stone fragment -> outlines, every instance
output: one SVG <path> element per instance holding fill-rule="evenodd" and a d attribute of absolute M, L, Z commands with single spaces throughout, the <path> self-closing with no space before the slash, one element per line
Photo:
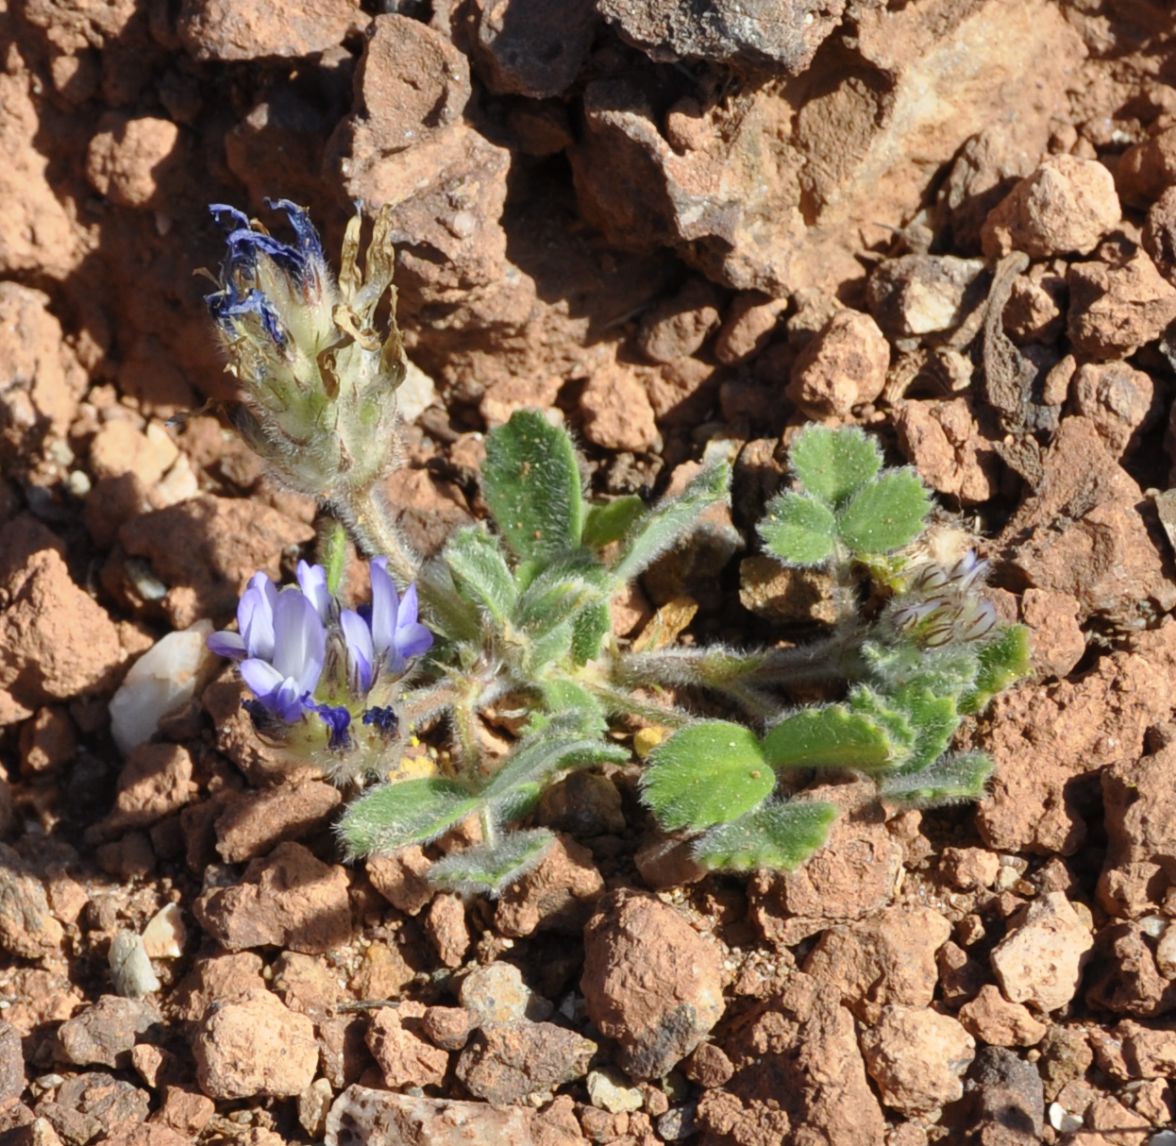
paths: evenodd
<path fill-rule="evenodd" d="M 940 866 L 944 875 L 955 888 L 966 891 L 992 887 L 1000 872 L 1000 859 L 995 853 L 987 849 L 970 847 L 948 847 L 943 850 L 940 860 Z"/>
<path fill-rule="evenodd" d="M 1042 1081 L 1035 1064 L 1004 1048 L 984 1047 L 978 1052 L 967 1080 L 968 1086 L 974 1097 L 969 1124 L 977 1134 L 979 1142 L 999 1146 L 1034 1146 L 1043 1141 L 1045 1107 Z"/>
<path fill-rule="evenodd" d="M 162 1014 L 154 1003 L 105 994 L 96 1002 L 62 1024 L 58 1031 L 58 1039 L 65 1061 L 78 1065 L 100 1065 L 123 1068 L 129 1065 L 130 1051 L 140 1036 L 162 1021 Z"/>
<path fill-rule="evenodd" d="M 146 1091 L 104 1072 L 85 1072 L 73 1076 L 59 1086 L 52 1100 L 42 1100 L 37 1106 L 37 1114 L 46 1119 L 66 1142 L 87 1142 L 104 1135 L 107 1128 L 139 1126 L 145 1122 L 149 1107 L 149 1097 Z M 165 1146 L 175 1146 L 174 1141 Z"/>
<path fill-rule="evenodd" d="M 1112 175 L 1100 162 L 1065 154 L 1048 156 L 1033 173 L 1020 181 L 1007 197 L 995 207 L 984 224 L 982 239 L 984 254 L 998 260 L 1014 250 L 1022 251 L 1035 260 L 1068 254 L 1087 254 L 1120 222 L 1121 210 Z"/>
<path fill-rule="evenodd" d="M 110 702 L 111 732 L 120 750 L 126 753 L 150 740 L 165 717 L 189 704 L 195 696 L 199 687 L 211 677 L 222 662 L 207 648 L 207 638 L 213 630 L 212 622 L 204 619 L 181 631 L 166 634 L 134 662 Z"/>
<path fill-rule="evenodd" d="M 131 117 L 111 112 L 100 118 L 97 132 L 90 141 L 86 162 L 86 179 L 92 189 L 118 206 L 138 209 L 162 206 L 168 195 L 174 191 L 183 163 L 180 129 L 170 120 L 149 116 Z"/>
<path fill-rule="evenodd" d="M 190 1023 L 199 1022 L 213 1003 L 239 998 L 266 987 L 262 974 L 263 963 L 260 957 L 252 953 L 243 953 L 215 955 L 197 961 L 191 973 L 182 981 L 173 997 L 179 1018 Z"/>
<path fill-rule="evenodd" d="M 20 1033 L 8 1023 L 0 1021 L 0 1103 L 7 1103 L 11 1100 L 18 1099 L 24 1091 L 26 1086 L 25 1063 Z"/>
<path fill-rule="evenodd" d="M 1176 317 L 1176 287 L 1162 277 L 1146 251 L 1137 248 L 1115 261 L 1096 261 L 1071 263 L 1067 277 L 1070 293 L 1067 333 L 1076 351 L 1096 359 L 1125 358 L 1146 344 L 1159 338 Z"/>
<path fill-rule="evenodd" d="M 465 903 L 461 896 L 451 893 L 437 895 L 425 912 L 424 921 L 425 931 L 443 966 L 453 968 L 459 967 L 465 958 L 471 939 L 465 916 Z"/>
<path fill-rule="evenodd" d="M 30 865 L 11 847 L 0 843 L 0 950 L 24 959 L 41 959 L 60 953 L 65 930 L 51 912 L 44 886 Z"/>
<path fill-rule="evenodd" d="M 187 938 L 187 929 L 184 923 L 182 911 L 175 902 L 164 905 L 144 926 L 142 938 L 145 951 L 150 958 L 172 959 L 181 957 Z"/>
<path fill-rule="evenodd" d="M 1176 181 L 1176 126 L 1170 126 L 1125 150 L 1120 158 L 1117 168 L 1117 179 L 1120 192 L 1125 200 L 1133 205 L 1146 208 Z"/>
<path fill-rule="evenodd" d="M 322 864 L 309 850 L 296 843 L 288 842 L 280 844 L 269 856 L 251 861 L 237 884 L 204 892 L 195 903 L 194 912 L 202 927 L 227 949 L 234 951 L 271 944 L 310 954 L 325 952 L 347 943 L 352 935 L 347 873 L 342 866 Z"/>
<path fill-rule="evenodd" d="M 575 770 L 544 792 L 535 811 L 540 824 L 579 839 L 622 834 L 626 827 L 622 798 L 617 786 L 610 777 L 592 771 Z M 554 901 L 544 896 L 539 903 L 534 889 L 524 898 L 534 905 L 534 923 L 550 928 L 558 925 L 578 930 L 587 916 L 587 909 L 580 919 L 580 913 L 568 900 L 569 895 L 579 903 L 603 889 L 603 880 L 597 888 L 591 874 L 596 872 L 589 852 L 576 858 L 585 860 L 585 867 L 573 862 L 568 864 L 572 870 L 555 878 L 545 877 L 543 883 L 561 888 L 565 892 Z M 536 871 L 540 870 L 561 850 L 565 862 L 572 860 L 571 841 L 561 837 L 544 858 Z M 514 933 L 503 928 L 502 897 L 495 926 L 506 935 Z M 572 894 L 573 886 L 580 892 L 590 879 L 593 886 L 587 889 L 587 897 Z M 640 621 L 633 624 L 623 623 L 621 635 L 631 632 Z M 506 894 L 521 886 L 527 876 L 508 887 Z M 648 612 L 635 605 L 633 611 L 645 613 L 644 620 L 648 620 Z M 572 906 L 569 914 L 560 909 Z M 614 632 L 617 627 L 617 618 L 614 614 Z M 581 879 L 568 879 L 573 873 Z"/>
<path fill-rule="evenodd" d="M 1131 1019 L 1125 1019 L 1111 1027 L 1094 1027 L 1090 1033 L 1090 1044 L 1098 1067 L 1118 1081 L 1127 1082 L 1143 1079 L 1170 1078 L 1176 1071 L 1176 1031 L 1148 1026 Z"/>
<path fill-rule="evenodd" d="M 949 400 L 911 400 L 899 402 L 895 411 L 895 422 L 902 450 L 930 486 L 941 493 L 958 498 L 964 504 L 977 504 L 990 500 L 996 492 L 999 474 L 999 459 L 995 449 L 981 432 L 969 402 L 963 397 Z"/>
<path fill-rule="evenodd" d="M 547 1022 L 535 1023 L 524 1021 L 489 1026 L 474 1032 L 458 1059 L 455 1072 L 468 1091 L 476 1097 L 495 1104 L 515 1103 L 584 1076 L 590 1060 L 597 1051 L 597 1044 L 566 1028 Z"/>
<path fill-rule="evenodd" d="M 195 798 L 198 789 L 193 777 L 194 762 L 188 750 L 181 745 L 166 743 L 143 743 L 131 751 L 120 773 L 114 807 L 108 815 L 87 831 L 87 838 L 106 840 L 129 829 L 146 827 L 169 815 L 176 813 Z"/>
<path fill-rule="evenodd" d="M 1176 187 L 1169 187 L 1149 209 L 1141 238 L 1143 248 L 1151 258 L 1160 274 L 1170 283 L 1176 286 Z"/>
<path fill-rule="evenodd" d="M 654 449 L 660 441 L 652 408 L 643 385 L 630 369 L 619 363 L 612 363 L 594 372 L 581 393 L 579 408 L 585 437 L 596 445 L 609 450 L 646 453 Z"/>
<path fill-rule="evenodd" d="M 74 758 L 77 750 L 77 731 L 64 706 L 48 706 L 39 709 L 34 717 L 23 724 L 20 730 L 19 746 L 22 773 L 27 776 L 55 773 Z"/>
<path fill-rule="evenodd" d="M 1159 411 L 1155 387 L 1149 375 L 1123 362 L 1088 363 L 1079 367 L 1072 380 L 1071 391 L 1074 407 L 1078 413 L 1090 418 L 1111 452 L 1117 457 L 1129 452 L 1137 445 L 1141 433 L 1155 418 Z"/>
<path fill-rule="evenodd" d="M 498 899 L 495 914 L 495 926 L 500 933 L 518 939 L 541 930 L 572 934 L 578 933 L 587 920 L 604 888 L 604 881 L 587 847 L 559 835 L 556 842 L 537 867 L 509 886 Z"/>
<path fill-rule="evenodd" d="M 825 327 L 810 340 L 795 361 L 786 393 L 807 416 L 819 419 L 832 417 L 847 418 L 854 407 L 874 401 L 883 393 L 890 361 L 890 346 L 874 320 L 866 314 L 846 309 L 837 312 Z"/>
<path fill-rule="evenodd" d="M 991 984 L 985 984 L 975 999 L 965 1004 L 958 1013 L 959 1021 L 978 1041 L 995 1046 L 1034 1046 L 1043 1039 L 1048 1029 L 1047 1025 L 1039 1020 L 1022 1004 L 1010 1002 L 1002 996 L 998 988 Z"/>
<path fill-rule="evenodd" d="M 161 983 L 152 966 L 141 936 L 133 930 L 123 929 L 117 932 L 111 941 L 108 952 L 108 963 L 110 968 L 112 984 L 119 995 L 135 1000 L 158 991 Z"/>
<path fill-rule="evenodd" d="M 497 961 L 474 968 L 462 981 L 459 997 L 461 1005 L 470 1015 L 474 1027 L 514 1022 L 524 1019 L 540 1021 L 549 1017 L 553 1009 L 550 1002 L 534 992 L 524 983 L 521 972 L 515 965 Z"/>
<path fill-rule="evenodd" d="M 868 279 L 867 294 L 870 310 L 882 330 L 892 338 L 911 338 L 954 329 L 980 300 L 979 276 L 984 269 L 983 261 L 947 255 L 916 255 L 883 260 Z"/>
<path fill-rule="evenodd" d="M 403 1001 L 398 1008 L 382 1007 L 372 1015 L 366 1038 L 367 1044 L 384 1076 L 385 1086 L 394 1090 L 409 1086 L 442 1085 L 449 1063 L 448 1052 L 431 1044 L 420 1035 L 420 1021 L 425 1008 L 420 1004 Z"/>
<path fill-rule="evenodd" d="M 981 229 L 990 212 L 1035 165 L 1040 153 L 1038 149 L 1031 149 L 1002 123 L 993 123 L 967 140 L 959 150 L 947 173 L 936 202 L 936 218 L 950 228 L 951 240 L 949 249 L 968 254 L 979 253 Z"/>
<path fill-rule="evenodd" d="M 338 47 L 350 32 L 362 28 L 366 22 L 363 12 L 352 0 L 328 0 L 288 12 L 276 9 L 264 0 L 184 0 L 179 13 L 177 32 L 184 49 L 196 60 L 232 61 L 303 57 Z"/>
<path fill-rule="evenodd" d="M 736 297 L 732 302 L 714 344 L 715 357 L 724 364 L 731 365 L 752 358 L 766 347 L 775 335 L 781 318 L 788 308 L 788 299 L 784 297 L 770 297 L 757 292 L 749 292 Z"/>
<path fill-rule="evenodd" d="M 225 1099 L 297 1096 L 312 1083 L 318 1063 L 318 1048 L 311 1019 L 287 1009 L 273 993 L 260 988 L 208 1010 L 191 1044 L 196 1066 L 197 1084 L 208 1097 L 218 1100 Z"/>
<path fill-rule="evenodd" d="M 1162 972 L 1154 937 L 1156 927 L 1153 919 L 1114 922 L 1099 928 L 1091 959 L 1092 971 L 1087 980 L 1085 996 L 1089 1005 L 1118 1014 L 1140 1017 L 1152 1017 L 1169 1013 L 1176 1008 L 1176 984 Z"/>
<path fill-rule="evenodd" d="M 1064 329 L 1064 309 L 1067 301 L 1064 275 L 1054 273 L 1045 266 L 1036 265 L 1014 279 L 1002 318 L 1005 332 L 1017 345 L 1035 343 L 1047 346 L 1057 342 Z"/>
<path fill-rule="evenodd" d="M 413 968 L 409 965 L 397 944 L 391 943 L 373 942 L 363 949 L 359 965 L 348 984 L 356 997 L 368 999 L 391 999 L 398 998 L 406 985 L 411 982 L 415 975 Z"/>
<path fill-rule="evenodd" d="M 541 1112 L 519 1106 L 496 1107 L 484 1102 L 453 1101 L 393 1093 L 352 1084 L 335 1101 L 327 1117 L 324 1146 L 350 1146 L 359 1141 L 375 1146 L 391 1146 L 399 1142 L 435 1143 L 440 1146 L 456 1132 L 472 1142 L 533 1143 L 537 1146 L 587 1146 L 572 1108 L 556 1103 Z"/>
<path fill-rule="evenodd" d="M 873 812 L 862 809 L 839 816 L 824 847 L 794 872 L 761 871 L 752 877 L 749 887 L 749 915 L 767 940 L 789 947 L 827 927 L 830 922 L 861 919 L 889 904 L 904 855 L 902 844 L 889 832 L 875 804 Z M 809 795 L 841 804 L 851 802 L 856 794 L 874 793 L 872 783 L 857 782 L 810 789 Z"/>
<path fill-rule="evenodd" d="M 558 96 L 574 81 L 591 47 L 598 21 L 594 3 L 590 0 L 477 0 L 474 5 L 473 58 L 489 89 L 497 94 L 525 96 L 534 99 Z"/>
<path fill-rule="evenodd" d="M 1099 903 L 1113 916 L 1137 918 L 1162 909 L 1164 891 L 1176 878 L 1176 822 L 1173 818 L 1176 801 L 1176 744 L 1168 744 L 1150 755 L 1117 761 L 1101 773 L 1108 845 L 1098 886 Z"/>
<path fill-rule="evenodd" d="M 319 1019 L 334 1012 L 339 1004 L 342 991 L 337 972 L 324 958 L 292 951 L 284 951 L 272 965 L 271 987 L 291 1010 Z"/>
<path fill-rule="evenodd" d="M 618 1043 L 618 1065 L 633 1078 L 659 1078 L 696 1047 L 719 1019 L 724 1009 L 720 963 L 717 947 L 693 930 L 677 912 L 651 897 L 622 893 L 606 896 L 585 930 L 585 966 L 581 983 L 588 1013 L 598 1030 Z"/>
<path fill-rule="evenodd" d="M 426 875 L 431 863 L 419 845 L 413 845 L 398 850 L 387 856 L 371 857 L 365 861 L 367 874 L 376 890 L 397 909 L 409 915 L 416 915 L 437 893 L 436 887 L 428 882 Z"/>
<path fill-rule="evenodd" d="M 642 318 L 636 341 L 641 353 L 653 363 L 670 363 L 689 357 L 699 350 L 721 321 L 721 296 L 716 287 L 705 279 L 696 276 L 689 279 L 674 296 L 658 301 Z"/>
<path fill-rule="evenodd" d="M 830 988 L 864 1023 L 876 1023 L 884 1007 L 893 1004 L 918 1008 L 930 1005 L 938 978 L 936 951 L 950 938 L 951 926 L 943 916 L 928 908 L 890 907 L 855 923 L 835 926 L 824 932 L 803 966 L 815 981 Z"/>
<path fill-rule="evenodd" d="M 326 826 L 342 798 L 338 788 L 324 782 L 303 782 L 298 784 L 279 785 L 256 793 L 245 794 L 230 803 L 215 821 L 216 849 L 222 860 L 231 864 L 252 859 L 270 852 L 281 842 L 302 839 Z"/>
<path fill-rule="evenodd" d="M 740 561 L 740 604 L 755 615 L 779 624 L 803 623 L 834 624 L 839 616 L 832 579 L 825 570 L 787 568 L 774 558 L 756 554 Z"/>
<path fill-rule="evenodd" d="M 1030 903 L 1015 916 L 1005 937 L 991 953 L 992 966 L 1005 996 L 1013 1002 L 1030 1003 L 1044 1011 L 1058 1010 L 1069 1003 L 1077 991 L 1083 967 L 1094 944 L 1089 928 L 1078 915 L 1063 892 L 1051 892 Z"/>
<path fill-rule="evenodd" d="M 674 61 L 681 58 L 697 58 L 721 64 L 750 66 L 785 75 L 797 75 L 807 67 L 821 42 L 836 28 L 845 5 L 843 0 L 821 3 L 811 0 L 748 0 L 742 3 L 720 0 L 706 9 L 687 9 L 671 0 L 599 0 L 598 7 L 605 19 L 617 25 L 624 38 L 644 49 L 654 61 Z"/>
<path fill-rule="evenodd" d="M 866 1075 L 851 1013 L 810 976 L 799 972 L 789 977 L 782 991 L 765 999 L 742 1018 L 724 1044 L 735 1072 L 724 1086 L 706 1090 L 699 1099 L 696 1125 L 705 1138 L 708 1133 L 720 1140 L 736 1133 L 735 1141 L 750 1144 L 802 1141 L 817 1143 L 853 1143 L 857 1146 L 881 1146 L 886 1140 L 886 1122 Z"/>
<path fill-rule="evenodd" d="M 450 1051 L 460 1050 L 464 1047 L 473 1028 L 473 1015 L 464 1007 L 429 1006 L 422 1017 L 420 1027 L 422 1034 L 434 1045 Z"/>
<path fill-rule="evenodd" d="M 878 1086 L 884 1104 L 907 1115 L 925 1114 L 963 1097 L 963 1076 L 975 1055 L 975 1042 L 958 1020 L 924 1007 L 888 1006 L 883 1011 L 877 1024 L 869 1027 L 861 1036 L 862 1050 L 868 1072 Z"/>
<path fill-rule="evenodd" d="M 1048 590 L 1026 589 L 1022 595 L 1022 619 L 1032 632 L 1033 661 L 1039 671 L 1058 678 L 1065 678 L 1082 658 L 1086 650 L 1086 638 L 1078 621 L 1079 603 L 1068 594 Z"/>

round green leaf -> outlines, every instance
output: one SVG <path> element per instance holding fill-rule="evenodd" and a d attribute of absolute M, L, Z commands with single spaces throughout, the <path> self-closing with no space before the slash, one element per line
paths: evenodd
<path fill-rule="evenodd" d="M 817 565 L 827 560 L 833 553 L 837 535 L 837 523 L 833 513 L 827 506 L 807 495 L 789 491 L 775 497 L 768 505 L 766 515 L 758 529 L 768 552 L 786 564 L 804 566 Z"/>
<path fill-rule="evenodd" d="M 885 472 L 855 495 L 839 514 L 838 527 L 841 538 L 854 554 L 878 555 L 894 551 L 910 543 L 921 533 L 930 505 L 929 493 L 914 470 L 897 469 Z"/>
<path fill-rule="evenodd" d="M 775 788 L 776 776 L 764 758 L 754 731 L 730 722 L 710 721 L 685 727 L 652 752 L 642 783 L 643 798 L 664 828 L 671 830 L 685 829 L 698 830 L 738 818 L 761 804 Z"/>
<path fill-rule="evenodd" d="M 882 468 L 882 454 L 877 443 L 856 426 L 833 429 L 817 425 L 808 425 L 796 436 L 789 452 L 789 460 L 794 473 L 808 491 L 834 508 L 867 484 Z"/>
<path fill-rule="evenodd" d="M 766 734 L 763 740 L 763 753 L 774 768 L 841 768 L 871 773 L 885 769 L 894 760 L 895 748 L 882 725 L 864 713 L 851 711 L 842 704 L 800 709 L 786 717 Z"/>
<path fill-rule="evenodd" d="M 797 801 L 768 803 L 736 821 L 712 828 L 695 843 L 694 858 L 709 870 L 730 871 L 751 871 L 759 868 L 794 869 L 825 844 L 830 829 L 838 814 L 838 808 L 829 802 Z"/>

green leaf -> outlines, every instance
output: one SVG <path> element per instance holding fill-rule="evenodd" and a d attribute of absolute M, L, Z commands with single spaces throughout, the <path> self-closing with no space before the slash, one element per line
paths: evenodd
<path fill-rule="evenodd" d="M 565 666 L 570 659 L 575 629 L 573 623 L 569 621 L 558 625 L 539 635 L 532 640 L 527 650 L 522 669 L 523 673 L 533 680 L 539 680 L 552 671 L 554 666 Z"/>
<path fill-rule="evenodd" d="M 522 785 L 548 783 L 561 771 L 603 763 L 626 764 L 630 758 L 628 749 L 595 736 L 585 736 L 575 727 L 580 714 L 570 717 L 563 717 L 523 739 L 481 792 L 482 800 L 493 805 L 509 797 L 512 791 Z"/>
<path fill-rule="evenodd" d="M 604 710 L 594 694 L 585 686 L 574 680 L 561 676 L 548 678 L 539 684 L 546 710 L 557 715 L 554 719 L 547 719 L 540 730 L 545 731 L 553 726 L 566 721 L 575 735 L 602 735 L 608 730 Z"/>
<path fill-rule="evenodd" d="M 646 506 L 642 499 L 634 495 L 624 495 L 607 502 L 594 504 L 589 507 L 581 541 L 583 546 L 593 549 L 598 549 L 622 538 L 646 511 Z"/>
<path fill-rule="evenodd" d="M 460 785 L 452 781 L 429 777 L 382 785 L 361 796 L 348 807 L 338 829 L 350 857 L 356 857 L 391 851 L 409 844 L 426 842 L 439 836 L 478 807 L 480 802 Z"/>
<path fill-rule="evenodd" d="M 837 806 L 824 802 L 795 800 L 768 803 L 729 823 L 712 828 L 699 838 L 694 845 L 694 857 L 703 866 L 711 870 L 740 872 L 766 868 L 793 870 L 824 845 L 838 813 Z"/>
<path fill-rule="evenodd" d="M 889 766 L 894 759 L 896 748 L 880 723 L 868 716 L 838 704 L 802 709 L 787 716 L 765 735 L 762 744 L 765 758 L 775 769 L 812 767 L 850 769 L 867 773 L 877 772 Z"/>
<path fill-rule="evenodd" d="M 612 619 L 608 602 L 600 602 L 585 609 L 575 618 L 572 645 L 573 662 L 579 666 L 583 666 L 600 655 L 606 639 L 612 633 Z"/>
<path fill-rule="evenodd" d="M 470 601 L 501 623 L 509 616 L 516 603 L 517 589 L 510 569 L 498 541 L 481 526 L 461 529 L 454 533 L 445 546 L 443 556 L 463 597 Z"/>
<path fill-rule="evenodd" d="M 462 893 L 483 893 L 496 897 L 511 884 L 535 868 L 542 860 L 555 842 L 556 836 L 545 828 L 508 833 L 497 843 L 479 845 L 466 851 L 447 856 L 433 865 L 428 872 L 429 881 L 444 888 Z"/>
<path fill-rule="evenodd" d="M 755 733 L 744 726 L 722 721 L 706 721 L 679 730 L 650 754 L 650 762 L 641 779 L 642 796 L 664 829 L 700 829 L 735 819 L 761 804 L 773 791 L 777 777 L 766 761 Z"/>
<path fill-rule="evenodd" d="M 808 425 L 796 436 L 789 451 L 789 461 L 793 471 L 806 489 L 829 506 L 835 508 L 866 485 L 882 469 L 882 453 L 875 440 L 856 427 L 832 429 L 817 425 Z"/>
<path fill-rule="evenodd" d="M 513 553 L 520 559 L 553 556 L 579 547 L 585 511 L 578 455 L 566 430 L 552 426 L 538 411 L 515 412 L 508 422 L 488 434 L 482 478 L 485 498 L 499 530 Z"/>
<path fill-rule="evenodd" d="M 928 491 L 914 471 L 907 469 L 896 469 L 885 472 L 851 498 L 838 515 L 838 530 L 842 539 L 853 553 L 872 555 L 888 553 L 907 545 L 922 532 L 931 503 Z"/>
<path fill-rule="evenodd" d="M 759 525 L 758 530 L 768 552 L 786 564 L 802 566 L 817 565 L 827 560 L 833 554 L 837 539 L 837 523 L 833 511 L 811 496 L 793 491 L 787 491 L 773 498 L 766 508 L 766 515 Z"/>
<path fill-rule="evenodd" d="M 995 762 L 986 754 L 979 751 L 942 757 L 922 770 L 906 772 L 888 778 L 878 786 L 880 795 L 903 804 L 926 807 L 979 798 L 983 794 L 986 782 L 993 772 Z"/>
<path fill-rule="evenodd" d="M 915 738 L 901 767 L 901 772 L 915 771 L 934 762 L 948 749 L 961 721 L 955 695 L 937 695 L 917 683 L 899 690 L 891 700 L 904 712 L 915 734 Z"/>
<path fill-rule="evenodd" d="M 695 477 L 679 497 L 664 500 L 638 520 L 623 542 L 622 553 L 612 571 L 613 584 L 618 587 L 631 581 L 643 572 L 659 557 L 672 548 L 695 528 L 701 515 L 713 505 L 727 501 L 731 479 L 731 466 L 724 462 L 704 470 Z"/>
<path fill-rule="evenodd" d="M 1029 630 L 1023 625 L 1009 625 L 1003 627 L 992 641 L 982 646 L 979 654 L 980 666 L 974 689 L 960 700 L 960 712 L 968 714 L 981 712 L 995 696 L 1015 681 L 1028 675 L 1032 668 L 1031 646 Z"/>

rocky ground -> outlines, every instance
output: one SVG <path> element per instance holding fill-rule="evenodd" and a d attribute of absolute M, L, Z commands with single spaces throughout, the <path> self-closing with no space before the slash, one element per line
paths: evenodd
<path fill-rule="evenodd" d="M 1176 18 L 1162 0 L 14 0 L 0 9 L 0 1143 L 1172 1144 L 1176 1139 Z M 415 364 L 407 467 L 388 480 L 405 526 L 422 549 L 478 513 L 481 434 L 524 404 L 559 410 L 589 453 L 597 494 L 664 489 L 710 451 L 737 459 L 734 507 L 689 553 L 653 571 L 627 624 L 685 591 L 702 606 L 694 632 L 755 640 L 820 623 L 813 587 L 757 557 L 749 527 L 782 479 L 782 442 L 807 419 L 863 423 L 939 492 L 944 513 L 974 529 L 993 564 L 1001 611 L 1035 633 L 1036 678 L 1000 700 L 967 737 L 999 760 L 990 796 L 978 807 L 888 815 L 866 811 L 840 824 L 831 846 L 796 874 L 701 879 L 670 841 L 658 840 L 635 797 L 635 768 L 579 777 L 556 790 L 540 814 L 565 834 L 562 848 L 496 903 L 432 893 L 421 850 L 347 867 L 330 831 L 340 795 L 318 776 L 293 776 L 259 745 L 239 707 L 240 685 L 201 653 L 204 627 L 172 640 L 162 682 L 152 661 L 138 663 L 172 710 L 152 741 L 110 702 L 131 665 L 167 633 L 229 620 L 245 579 L 259 567 L 279 576 L 312 537 L 313 506 L 268 484 L 257 462 L 211 415 L 167 420 L 230 393 L 193 270 L 217 266 L 221 245 L 207 203 L 225 201 L 272 221 L 264 197 L 286 197 L 308 206 L 336 250 L 352 201 L 395 206 L 401 322 Z"/>

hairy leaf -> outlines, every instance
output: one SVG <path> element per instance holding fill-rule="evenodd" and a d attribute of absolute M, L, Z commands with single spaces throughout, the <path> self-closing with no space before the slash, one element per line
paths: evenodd
<path fill-rule="evenodd" d="M 761 868 L 794 869 L 824 845 L 839 811 L 835 805 L 823 802 L 795 800 L 768 803 L 729 823 L 712 828 L 699 838 L 694 845 L 694 857 L 703 866 L 711 870 L 742 872 Z"/>
<path fill-rule="evenodd" d="M 838 530 L 843 541 L 855 553 L 874 555 L 892 552 L 910 543 L 922 532 L 930 506 L 930 495 L 916 473 L 907 469 L 897 469 L 885 472 L 853 496 L 838 515 Z"/>
<path fill-rule="evenodd" d="M 695 528 L 702 513 L 711 506 L 727 500 L 731 478 L 731 466 L 725 462 L 700 472 L 678 497 L 664 500 L 636 522 L 622 544 L 622 553 L 612 571 L 614 585 L 619 586 L 631 581 L 646 569 L 659 557 L 672 548 Z"/>
<path fill-rule="evenodd" d="M 340 835 L 350 856 L 355 857 L 390 851 L 409 844 L 425 842 L 435 838 L 476 809 L 478 802 L 464 787 L 452 781 L 430 777 L 382 785 L 361 796 L 348 807 L 339 827 Z"/>
<path fill-rule="evenodd" d="M 456 531 L 446 545 L 443 556 L 463 596 L 501 623 L 509 616 L 516 603 L 517 589 L 509 566 L 497 540 L 482 527 L 471 527 Z"/>
<path fill-rule="evenodd" d="M 547 711 L 556 715 L 554 719 L 548 718 L 543 726 L 545 731 L 553 725 L 567 725 L 569 733 L 574 737 L 585 735 L 601 735 L 608 730 L 604 711 L 594 694 L 579 682 L 562 676 L 553 676 L 540 682 L 540 688 Z"/>
<path fill-rule="evenodd" d="M 852 711 L 843 704 L 802 709 L 787 716 L 770 730 L 763 739 L 764 756 L 774 768 L 841 768 L 873 773 L 889 767 L 897 749 L 880 723 L 863 713 Z"/>
<path fill-rule="evenodd" d="M 612 542 L 620 540 L 646 511 L 646 507 L 641 498 L 634 495 L 625 495 L 589 507 L 581 541 L 584 546 L 593 549 L 599 549 Z"/>
<path fill-rule="evenodd" d="M 914 771 L 930 765 L 947 750 L 959 726 L 961 720 L 955 695 L 938 695 L 917 683 L 897 691 L 891 701 L 904 712 L 915 734 L 915 738 L 901 767 L 901 771 Z"/>
<path fill-rule="evenodd" d="M 979 751 L 963 754 L 943 756 L 927 767 L 917 771 L 909 771 L 888 778 L 879 786 L 880 794 L 899 803 L 927 807 L 980 797 L 994 768 L 994 761 L 986 754 Z"/>
<path fill-rule="evenodd" d="M 1002 628 L 992 641 L 982 646 L 979 654 L 980 666 L 974 689 L 960 700 L 960 711 L 966 714 L 979 712 L 986 708 L 993 697 L 1015 681 L 1029 674 L 1032 669 L 1032 661 L 1029 629 L 1021 625 L 1010 625 Z"/>
<path fill-rule="evenodd" d="M 572 645 L 572 655 L 574 663 L 579 666 L 586 664 L 600 655 L 606 640 L 612 631 L 612 623 L 611 612 L 607 602 L 602 601 L 585 609 L 575 617 Z"/>
<path fill-rule="evenodd" d="M 485 498 L 499 530 L 513 553 L 520 559 L 554 556 L 579 547 L 585 514 L 582 479 L 577 452 L 566 430 L 552 426 L 539 412 L 525 410 L 514 413 L 509 421 L 488 435 L 482 476 Z"/>
<path fill-rule="evenodd" d="M 512 790 L 522 785 L 535 783 L 547 784 L 561 771 L 608 762 L 622 764 L 629 760 L 629 751 L 624 747 L 593 736 L 586 736 L 574 729 L 578 718 L 565 716 L 524 739 L 519 744 L 483 790 L 480 797 L 492 805 L 508 797 Z"/>
<path fill-rule="evenodd" d="M 758 528 L 768 552 L 788 565 L 809 566 L 821 564 L 833 555 L 837 540 L 837 523 L 834 513 L 825 505 L 811 496 L 793 491 L 786 491 L 772 499 Z"/>
<path fill-rule="evenodd" d="M 708 721 L 684 727 L 653 750 L 641 783 L 643 798 L 663 827 L 670 830 L 685 829 L 697 830 L 738 818 L 764 801 L 775 788 L 776 777 L 751 729 L 725 721 Z"/>
<path fill-rule="evenodd" d="M 838 507 L 848 498 L 861 489 L 878 473 L 882 465 L 882 455 L 879 446 L 858 427 L 831 429 L 817 425 L 808 425 L 796 436 L 789 450 L 789 461 L 794 473 L 808 491 L 831 507 Z"/>
<path fill-rule="evenodd" d="M 539 864 L 555 842 L 555 836 L 545 828 L 507 833 L 496 843 L 479 845 L 466 851 L 447 856 L 433 865 L 428 872 L 429 881 L 439 886 L 462 893 L 484 893 L 494 897 Z"/>

